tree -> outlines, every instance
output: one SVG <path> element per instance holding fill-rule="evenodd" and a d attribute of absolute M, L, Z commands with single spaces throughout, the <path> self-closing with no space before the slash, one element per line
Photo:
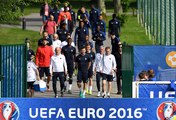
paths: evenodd
<path fill-rule="evenodd" d="M 122 8 L 121 0 L 113 0 L 114 4 L 114 13 L 118 14 L 118 15 L 122 14 L 123 11 Z"/>
<path fill-rule="evenodd" d="M 102 12 L 103 14 L 107 14 L 106 13 L 105 0 L 98 0 L 98 7 Z"/>
<path fill-rule="evenodd" d="M 0 3 L 0 21 L 3 22 L 8 23 L 13 22 L 13 21 L 18 19 L 21 15 L 20 9 L 19 7 L 19 3 L 23 0 L 17 0 L 19 1 L 15 0 L 11 0 L 5 1 L 7 0 L 2 0 Z"/>

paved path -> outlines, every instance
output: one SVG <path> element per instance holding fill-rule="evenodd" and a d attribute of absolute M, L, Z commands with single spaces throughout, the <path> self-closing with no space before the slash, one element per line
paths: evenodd
<path fill-rule="evenodd" d="M 30 30 L 39 32 L 40 28 L 42 24 L 42 23 L 39 13 L 33 13 L 27 16 L 24 17 L 27 18 L 26 27 L 27 30 Z M 77 87 L 76 82 L 76 77 L 74 77 L 73 87 L 72 88 L 73 94 L 69 94 L 65 93 L 64 97 L 68 98 L 73 97 L 71 98 L 75 97 L 74 98 L 80 97 L 78 96 L 79 90 Z M 42 98 L 52 98 L 54 97 L 54 93 L 53 91 L 49 91 L 49 92 L 42 93 L 38 92 L 35 92 L 35 96 L 33 97 Z M 116 83 L 114 80 L 112 83 L 112 92 L 111 97 L 114 98 L 120 98 L 123 96 L 116 94 L 117 90 L 116 90 L 117 88 Z M 96 95 L 97 95 L 97 91 L 95 78 L 94 77 L 93 86 L 93 91 L 92 95 L 88 95 L 85 97 L 90 98 L 97 98 Z M 2 27 L 15 28 L 22 28 L 22 25 L 4 25 L 0 24 L 0 28 L 2 25 Z M 104 43 L 105 46 L 111 46 L 110 39 L 106 36 L 107 39 L 106 40 Z M 58 92 L 60 88 L 59 85 L 59 80 L 58 82 L 58 86 L 57 84 Z M 35 19 L 35 21 L 28 21 L 28 19 Z M 52 90 L 52 80 L 50 83 L 50 87 Z M 91 31 L 90 32 L 91 34 Z M 73 34 L 74 36 L 74 33 Z M 91 36 L 90 37 L 91 39 Z"/>

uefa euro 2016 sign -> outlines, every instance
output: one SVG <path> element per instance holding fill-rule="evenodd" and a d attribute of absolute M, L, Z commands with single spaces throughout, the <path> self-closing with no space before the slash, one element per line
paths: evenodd
<path fill-rule="evenodd" d="M 94 120 L 123 119 L 128 119 L 139 120 L 139 119 L 146 120 L 150 120 L 148 119 L 154 120 L 158 119 L 163 120 L 167 119 L 168 120 L 175 120 L 176 118 L 175 111 L 176 113 L 176 99 L 53 99 L 29 99 L 17 98 L 11 99 L 3 98 L 1 99 L 0 100 L 1 104 L 0 105 L 0 120 L 30 120 L 32 119 L 41 120 L 45 119 L 50 120 L 56 120 L 60 119 L 73 120 L 71 119 L 78 120 L 82 119 L 85 120 Z"/>

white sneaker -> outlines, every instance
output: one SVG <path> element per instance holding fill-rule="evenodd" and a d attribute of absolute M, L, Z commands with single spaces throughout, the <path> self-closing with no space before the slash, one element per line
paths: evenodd
<path fill-rule="evenodd" d="M 101 92 L 99 91 L 97 95 L 97 97 L 100 97 L 101 96 Z"/>
<path fill-rule="evenodd" d="M 103 98 L 106 98 L 106 94 L 104 92 L 102 95 Z"/>

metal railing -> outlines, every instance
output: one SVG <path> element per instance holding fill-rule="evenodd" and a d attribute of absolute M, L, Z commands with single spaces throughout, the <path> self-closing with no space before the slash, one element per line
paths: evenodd
<path fill-rule="evenodd" d="M 138 22 L 144 27 L 145 27 L 146 33 L 151 41 L 152 39 L 154 44 L 165 45 L 176 45 L 176 18 L 175 20 L 176 14 L 176 1 L 174 0 L 138 0 L 137 2 L 138 10 L 137 14 L 138 18 Z"/>

